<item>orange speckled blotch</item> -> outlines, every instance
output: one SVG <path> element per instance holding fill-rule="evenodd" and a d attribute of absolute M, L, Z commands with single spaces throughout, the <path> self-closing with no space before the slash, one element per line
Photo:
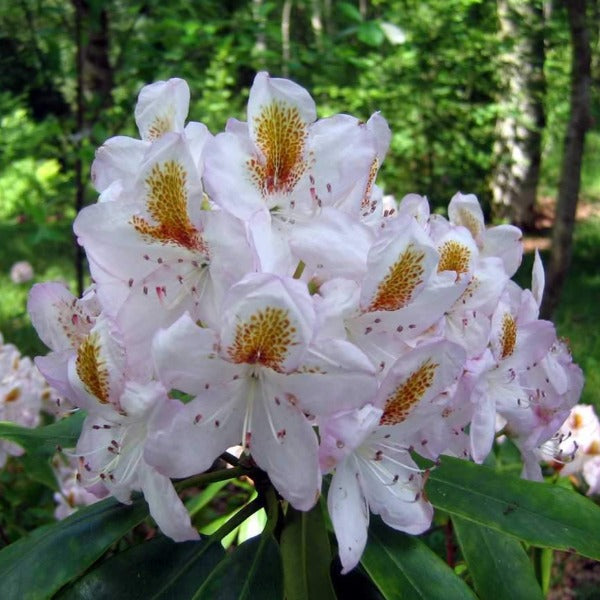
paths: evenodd
<path fill-rule="evenodd" d="M 173 244 L 207 255 L 207 247 L 198 229 L 191 223 L 187 210 L 187 192 L 186 188 L 187 174 L 182 165 L 177 162 L 170 160 L 161 165 L 155 164 L 146 180 L 147 196 L 147 210 L 157 224 L 153 225 L 141 216 L 133 216 L 132 223 L 135 229 L 146 238 L 166 244 Z"/>
<path fill-rule="evenodd" d="M 95 333 L 91 333 L 78 348 L 76 360 L 76 371 L 80 379 L 89 393 L 96 397 L 101 404 L 105 404 L 109 402 L 109 374 L 105 364 L 100 355 L 101 350 L 99 336 Z"/>
<path fill-rule="evenodd" d="M 414 405 L 418 403 L 432 384 L 435 374 L 435 370 L 439 365 L 435 363 L 430 359 L 427 359 L 417 370 L 410 374 L 406 381 L 396 388 L 393 394 L 390 395 L 386 401 L 384 411 L 380 421 L 380 425 L 394 425 L 403 422 L 409 415 Z"/>
<path fill-rule="evenodd" d="M 288 316 L 288 310 L 272 307 L 267 307 L 254 313 L 247 321 L 237 325 L 235 339 L 232 345 L 228 348 L 228 352 L 233 362 L 237 363 L 258 364 L 280 371 L 290 346 L 294 344 L 296 329 L 292 325 Z"/>
<path fill-rule="evenodd" d="M 424 272 L 423 260 L 426 254 L 417 250 L 410 244 L 394 264 L 389 267 L 388 273 L 378 286 L 375 296 L 369 307 L 369 311 L 384 310 L 390 311 L 397 310 L 405 306 L 411 301 L 415 288 L 421 283 Z"/>
<path fill-rule="evenodd" d="M 300 178 L 305 173 L 307 166 L 304 156 L 308 127 L 302 119 L 298 107 L 288 106 L 280 102 L 272 102 L 263 108 L 259 115 L 255 118 L 256 144 L 264 158 L 252 157 L 247 163 L 252 179 L 263 195 L 271 194 L 276 192 L 285 193 L 291 192 Z"/>

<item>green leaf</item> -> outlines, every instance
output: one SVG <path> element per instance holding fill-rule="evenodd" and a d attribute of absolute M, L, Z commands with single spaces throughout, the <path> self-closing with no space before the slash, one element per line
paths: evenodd
<path fill-rule="evenodd" d="M 202 586 L 193 597 L 193 600 L 274 600 L 283 598 L 283 575 L 279 548 L 273 537 L 269 534 L 263 534 L 247 541 L 242 544 L 232 553 L 227 556 L 214 570 Z"/>
<path fill-rule="evenodd" d="M 112 600 L 116 598 L 126 598 L 132 600 L 153 600 L 179 598 L 191 598 L 196 591 L 223 557 L 224 551 L 220 544 L 210 539 L 196 542 L 176 543 L 165 537 L 159 537 L 124 551 L 107 560 L 58 595 L 56 600 Z"/>
<path fill-rule="evenodd" d="M 147 516 L 148 508 L 141 496 L 130 505 L 124 505 L 111 498 L 81 509 L 63 521 L 37 529 L 28 536 L 0 550 L 0 586 L 2 598 L 18 598 L 22 600 L 46 599 L 66 584 L 80 575 L 92 564 L 116 541 Z"/>
<path fill-rule="evenodd" d="M 600 508 L 590 500 L 572 491 L 548 483 L 527 481 L 471 462 L 444 456 L 439 467 L 431 470 L 426 488 L 427 496 L 433 505 L 449 513 L 514 536 L 536 546 L 547 547 L 576 552 L 600 560 L 600 536 L 589 534 L 600 530 Z"/>
<path fill-rule="evenodd" d="M 340 2 L 335 5 L 341 14 L 342 14 L 347 18 L 358 23 L 362 22 L 362 16 L 360 12 L 356 6 L 347 2 Z"/>
<path fill-rule="evenodd" d="M 498 600 L 512 600 L 516 598 L 526 598 L 530 600 L 543 600 L 543 595 L 536 579 L 532 563 L 519 541 L 512 537 L 455 516 L 452 520 L 463 555 L 474 582 L 475 588 L 480 597 Z"/>
<path fill-rule="evenodd" d="M 426 599 L 444 598 L 444 600 L 459 599 L 471 599 L 476 598 L 471 590 L 429 547 L 416 537 L 396 531 L 386 525 L 378 518 L 372 518 L 369 530 L 369 539 L 361 560 L 362 565 L 387 600 Z"/>
<path fill-rule="evenodd" d="M 49 456 L 57 452 L 57 447 L 62 448 L 74 447 L 77 442 L 85 415 L 84 411 L 78 411 L 73 415 L 47 426 L 35 428 L 25 428 L 10 422 L 0 421 L 0 438 L 14 442 L 23 447 L 26 451 L 41 455 Z"/>
<path fill-rule="evenodd" d="M 191 517 L 192 517 L 203 509 L 219 492 L 222 488 L 229 484 L 229 480 L 222 480 L 210 484 L 199 494 L 195 496 L 186 503 L 186 507 Z"/>
<path fill-rule="evenodd" d="M 336 598 L 330 578 L 331 551 L 321 503 L 319 502 L 310 512 L 299 511 L 289 507 L 286 516 L 286 522 L 281 537 L 281 551 L 283 563 L 285 595 L 287 600 L 328 600 Z"/>
<path fill-rule="evenodd" d="M 383 31 L 378 23 L 374 21 L 369 21 L 360 24 L 357 31 L 357 36 L 359 40 L 368 45 L 374 47 L 378 47 L 384 42 L 385 36 Z"/>
<path fill-rule="evenodd" d="M 59 487 L 57 483 L 55 474 L 50 465 L 49 459 L 46 457 L 37 456 L 31 453 L 25 453 L 20 459 L 27 475 L 32 480 L 41 483 L 54 491 L 59 491 Z"/>

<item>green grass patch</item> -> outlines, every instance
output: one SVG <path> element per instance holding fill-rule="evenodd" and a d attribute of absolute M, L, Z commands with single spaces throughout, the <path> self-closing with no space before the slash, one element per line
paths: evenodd
<path fill-rule="evenodd" d="M 593 217 L 576 225 L 574 252 L 573 260 L 555 319 L 558 332 L 568 340 L 574 359 L 582 368 L 586 377 L 586 381 L 581 401 L 595 406 L 596 411 L 600 413 L 600 271 L 600 218 Z"/>
<path fill-rule="evenodd" d="M 0 222 L 0 238 L 2 242 L 0 246 L 0 329 L 5 341 L 15 344 L 24 355 L 33 356 L 46 353 L 47 349 L 39 339 L 31 324 L 26 308 L 28 294 L 32 285 L 37 282 L 57 280 L 64 281 L 74 292 L 74 244 L 72 236 L 72 219 L 65 219 L 39 227 L 32 222 Z M 9 276 L 12 264 L 24 260 L 32 265 L 34 272 L 34 279 L 25 283 L 14 284 Z"/>

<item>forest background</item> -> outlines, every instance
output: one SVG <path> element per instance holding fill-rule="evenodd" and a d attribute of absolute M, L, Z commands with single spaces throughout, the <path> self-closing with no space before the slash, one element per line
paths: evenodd
<path fill-rule="evenodd" d="M 565 135 L 573 142 L 573 114 L 585 104 L 577 135 L 587 134 L 581 169 L 581 189 L 576 186 L 574 199 L 579 201 L 573 260 L 562 255 L 562 267 L 571 262 L 560 303 L 554 313 L 560 335 L 568 338 L 575 358 L 588 377 L 583 400 L 600 408 L 600 335 L 594 335 L 600 316 L 600 131 L 597 125 L 600 112 L 599 2 L 595 1 L 552 2 L 537 0 L 360 0 L 353 2 L 330 0 L 206 0 L 194 2 L 71 0 L 20 0 L 0 5 L 0 332 L 29 356 L 46 352 L 31 327 L 24 305 L 32 282 L 53 279 L 65 280 L 76 293 L 84 284 L 85 263 L 72 238 L 71 225 L 77 210 L 97 197 L 88 179 L 95 148 L 117 133 L 136 136 L 132 113 L 138 90 L 146 83 L 177 76 L 188 80 L 192 97 L 190 119 L 204 122 L 213 133 L 222 130 L 229 115 L 243 119 L 249 87 L 257 70 L 291 78 L 312 92 L 322 117 L 342 111 L 364 118 L 379 110 L 390 124 L 394 137 L 379 179 L 386 193 L 399 198 L 410 191 L 426 195 L 440 211 L 456 191 L 477 193 L 491 220 L 518 223 L 541 249 L 548 264 L 555 197 L 578 177 L 579 166 L 571 148 L 565 158 Z M 34 280 L 14 284 L 9 275 L 12 264 L 24 259 L 34 267 Z M 528 283 L 531 257 L 519 275 L 521 283 Z M 584 99 L 578 98 L 572 86 L 583 79 Z M 564 254 L 564 244 L 555 242 L 554 253 Z M 571 188 L 569 208 L 575 209 Z"/>
<path fill-rule="evenodd" d="M 198 0 L 194 2 L 150 0 L 18 0 L 0 3 L 0 333 L 28 356 L 47 352 L 31 326 L 26 310 L 27 293 L 34 282 L 62 279 L 77 294 L 87 285 L 85 259 L 72 236 L 72 222 L 78 211 L 98 197 L 88 180 L 95 149 L 113 135 L 137 135 L 132 115 L 138 92 L 146 83 L 181 76 L 191 87 L 190 119 L 204 122 L 214 134 L 223 129 L 229 116 L 245 119 L 244 109 L 255 73 L 260 70 L 292 79 L 311 91 L 322 117 L 343 111 L 366 120 L 375 111 L 381 111 L 393 131 L 391 147 L 378 179 L 385 192 L 399 198 L 412 191 L 427 196 L 435 210 L 442 211 L 455 192 L 476 193 L 490 222 L 513 222 L 525 230 L 527 254 L 517 277 L 521 285 L 529 286 L 533 247 L 541 248 L 554 295 L 545 306 L 587 376 L 582 400 L 600 410 L 600 112 L 600 1 L 588 0 Z M 0 547 L 52 520 L 53 502 L 50 490 L 22 477 L 22 465 L 16 461 L 0 474 Z M 33 266 L 33 278 L 11 276 L 11 267 L 21 260 Z M 209 505 L 205 518 L 208 525 L 224 512 Z M 443 549 L 444 537 L 438 530 L 431 539 Z"/>

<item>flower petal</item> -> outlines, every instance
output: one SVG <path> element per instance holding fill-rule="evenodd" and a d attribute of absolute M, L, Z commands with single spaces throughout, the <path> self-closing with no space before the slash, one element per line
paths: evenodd
<path fill-rule="evenodd" d="M 350 457 L 338 465 L 331 481 L 327 500 L 328 508 L 338 543 L 339 555 L 343 568 L 342 573 L 347 573 L 357 565 L 361 557 L 367 541 L 369 517 L 369 511 L 360 482 L 360 473 L 355 461 L 354 455 Z"/>

